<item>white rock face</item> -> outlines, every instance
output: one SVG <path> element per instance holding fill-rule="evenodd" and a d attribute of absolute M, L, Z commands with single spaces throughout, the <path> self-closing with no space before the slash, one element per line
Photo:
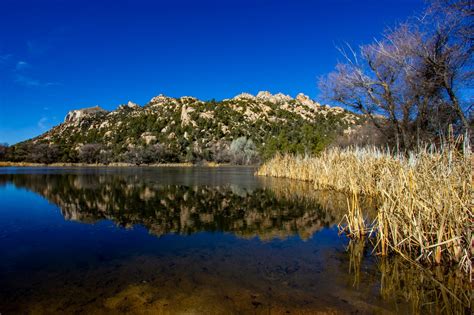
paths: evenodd
<path fill-rule="evenodd" d="M 209 111 L 208 112 L 204 112 L 200 114 L 200 117 L 206 119 L 213 119 L 214 117 L 214 116 L 213 112 Z"/>
<path fill-rule="evenodd" d="M 288 102 L 292 100 L 292 98 L 291 96 L 280 93 L 278 93 L 273 96 L 273 98 L 278 102 Z"/>
<path fill-rule="evenodd" d="M 266 101 L 274 103 L 284 103 L 293 100 L 291 96 L 280 93 L 278 93 L 274 95 L 267 91 L 259 91 L 256 96 L 251 95 L 253 94 L 246 93 L 242 93 L 238 95 L 233 98 L 235 100 L 243 100 L 241 99 L 251 100 Z"/>
<path fill-rule="evenodd" d="M 266 91 L 259 91 L 256 96 L 257 99 L 267 100 L 271 100 L 273 97 L 273 96 L 270 92 Z"/>
<path fill-rule="evenodd" d="M 256 113 L 249 108 L 248 107 L 244 113 L 245 118 L 251 121 L 256 121 L 259 117 Z"/>
<path fill-rule="evenodd" d="M 237 100 L 241 99 L 245 99 L 254 100 L 255 98 L 256 97 L 249 93 L 242 93 L 238 95 L 233 98 L 233 99 Z"/>
<path fill-rule="evenodd" d="M 127 106 L 131 108 L 138 108 L 141 107 L 137 104 L 131 101 L 128 101 Z"/>
<path fill-rule="evenodd" d="M 142 133 L 140 137 L 145 140 L 145 141 L 147 145 L 151 143 L 156 141 L 157 137 L 153 135 L 153 134 L 149 132 L 144 132 L 146 133 Z"/>
<path fill-rule="evenodd" d="M 308 96 L 302 93 L 299 93 L 296 97 L 295 99 L 304 105 L 311 105 L 313 103 Z"/>
<path fill-rule="evenodd" d="M 120 105 L 118 108 L 118 110 L 130 109 L 135 110 L 135 109 L 139 109 L 140 107 L 139 105 L 130 101 L 129 100 L 127 104 Z"/>
<path fill-rule="evenodd" d="M 180 100 L 184 103 L 193 103 L 199 101 L 197 98 L 189 96 L 184 96 L 180 97 Z"/>
<path fill-rule="evenodd" d="M 292 99 L 289 95 L 285 95 L 281 93 L 278 93 L 274 95 L 267 91 L 261 91 L 257 94 L 256 98 L 259 100 L 264 101 L 268 101 L 276 104 L 277 103 L 283 103 L 291 101 Z"/>
<path fill-rule="evenodd" d="M 183 105 L 182 107 L 180 119 L 181 119 L 181 126 L 184 126 L 190 123 L 192 123 L 193 126 L 197 126 L 196 122 L 193 121 L 189 115 L 189 113 L 190 113 L 196 110 L 194 108 Z"/>
<path fill-rule="evenodd" d="M 99 127 L 100 129 L 109 127 L 110 123 L 109 125 L 109 121 L 105 120 L 107 121 L 102 122 Z"/>
<path fill-rule="evenodd" d="M 311 108 L 316 109 L 320 109 L 320 104 L 312 100 L 306 95 L 302 93 L 299 93 L 296 97 L 295 99 L 302 104 Z"/>
<path fill-rule="evenodd" d="M 230 132 L 228 127 L 224 125 L 221 125 L 221 130 L 223 134 L 228 134 Z"/>
<path fill-rule="evenodd" d="M 169 97 L 165 96 L 162 94 L 159 95 L 154 97 L 150 100 L 150 103 L 152 103 L 152 106 L 160 105 L 168 103 L 178 104 L 177 103 L 176 99 Z"/>
<path fill-rule="evenodd" d="M 98 106 L 87 108 L 77 110 L 73 110 L 69 112 L 66 116 L 64 121 L 67 123 L 72 123 L 80 121 L 82 118 L 87 116 L 93 114 L 101 112 L 107 112 L 107 111 Z"/>

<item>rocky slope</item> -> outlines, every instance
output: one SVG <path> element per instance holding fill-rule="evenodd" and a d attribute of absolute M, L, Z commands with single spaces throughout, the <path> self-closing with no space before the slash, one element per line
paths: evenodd
<path fill-rule="evenodd" d="M 202 101 L 193 97 L 173 98 L 161 95 L 154 97 L 144 106 L 129 102 L 112 111 L 107 111 L 99 107 L 94 107 L 70 111 L 67 115 L 63 123 L 40 136 L 17 146 L 16 160 L 33 160 L 31 153 L 31 146 L 43 146 L 42 150 L 53 151 L 48 158 L 55 161 L 72 162 L 131 162 L 135 163 L 174 162 L 203 160 L 225 162 L 233 160 L 238 163 L 248 163 L 271 155 L 278 151 L 301 153 L 311 153 L 322 149 L 335 134 L 347 131 L 359 122 L 360 118 L 356 115 L 338 107 L 324 106 L 299 93 L 295 98 L 280 93 L 273 95 L 268 92 L 260 92 L 255 96 L 245 93 L 220 101 Z"/>

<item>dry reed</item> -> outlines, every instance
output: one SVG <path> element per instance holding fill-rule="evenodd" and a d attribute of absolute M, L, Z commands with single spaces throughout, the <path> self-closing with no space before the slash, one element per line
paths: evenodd
<path fill-rule="evenodd" d="M 360 238 L 372 230 L 375 231 L 376 250 L 381 254 L 397 253 L 403 257 L 415 263 L 452 265 L 456 264 L 469 274 L 472 272 L 471 247 L 473 224 L 473 198 L 471 173 L 472 169 L 470 154 L 462 154 L 450 148 L 439 151 L 424 148 L 406 155 L 399 155 L 373 148 L 360 148 L 338 149 L 328 149 L 317 157 L 304 157 L 288 155 L 278 155 L 260 167 L 256 175 L 282 177 L 313 182 L 316 189 L 331 189 L 348 193 L 353 196 L 348 201 L 348 211 L 342 226 L 353 238 Z M 357 203 L 358 196 L 373 196 L 377 201 L 377 217 L 371 224 Z"/>

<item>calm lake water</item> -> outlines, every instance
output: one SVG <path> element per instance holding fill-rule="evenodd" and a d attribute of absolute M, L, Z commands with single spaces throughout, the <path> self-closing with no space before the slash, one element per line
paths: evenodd
<path fill-rule="evenodd" d="M 337 226 L 345 212 L 346 200 L 344 196 L 326 192 L 315 192 L 308 183 L 253 177 L 254 168 L 106 168 L 102 169 L 0 168 L 0 311 L 1 315 L 25 313 L 98 314 L 121 313 L 166 314 L 258 314 L 371 313 L 378 314 L 430 312 L 469 312 L 470 288 L 464 284 L 448 286 L 455 279 L 445 273 L 427 275 L 411 268 L 403 261 L 383 261 L 358 244 L 350 244 L 345 236 L 338 236 Z"/>

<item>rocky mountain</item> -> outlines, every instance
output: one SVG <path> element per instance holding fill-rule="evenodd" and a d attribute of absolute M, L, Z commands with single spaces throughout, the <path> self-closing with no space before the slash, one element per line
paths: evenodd
<path fill-rule="evenodd" d="M 346 132 L 359 123 L 360 117 L 339 107 L 331 107 L 317 103 L 305 95 L 299 94 L 294 98 L 280 93 L 273 95 L 269 92 L 262 91 L 255 96 L 245 92 L 230 99 L 205 101 L 189 96 L 174 98 L 161 95 L 154 97 L 143 107 L 132 102 L 118 106 L 117 110 L 107 111 L 98 106 L 70 111 L 65 118 L 64 122 L 38 137 L 15 146 L 10 159 L 20 161 L 86 162 L 90 163 L 129 162 L 138 164 L 164 162 L 195 162 L 201 160 L 238 163 L 242 164 L 255 162 L 268 157 L 279 151 L 298 153 L 313 153 L 323 149 L 337 133 Z"/>

